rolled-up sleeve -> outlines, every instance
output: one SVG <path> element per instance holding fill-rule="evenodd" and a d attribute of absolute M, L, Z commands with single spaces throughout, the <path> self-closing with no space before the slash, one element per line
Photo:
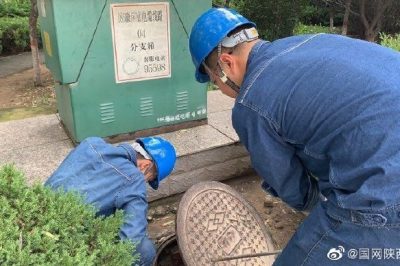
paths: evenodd
<path fill-rule="evenodd" d="M 308 175 L 300 160 L 296 155 L 295 148 L 283 140 L 275 130 L 276 126 L 268 119 L 260 115 L 253 110 L 240 104 L 236 104 L 232 115 L 233 125 L 242 143 L 249 152 L 252 164 L 258 174 L 262 177 L 263 181 L 262 185 L 263 189 L 272 195 L 279 197 L 290 206 L 298 210 L 305 210 L 309 209 L 318 201 L 319 195 L 318 185 L 316 180 Z"/>

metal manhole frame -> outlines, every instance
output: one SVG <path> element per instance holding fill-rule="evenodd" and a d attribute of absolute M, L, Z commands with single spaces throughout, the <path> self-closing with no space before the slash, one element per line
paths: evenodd
<path fill-rule="evenodd" d="M 183 196 L 179 204 L 176 217 L 176 236 L 179 249 L 180 250 L 182 259 L 186 265 L 195 266 L 204 266 L 193 260 L 192 251 L 190 248 L 188 236 L 186 233 L 186 221 L 189 207 L 197 196 L 206 191 L 212 190 L 230 194 L 230 195 L 238 200 L 248 210 L 255 222 L 263 233 L 266 243 L 269 248 L 269 251 L 273 251 L 275 248 L 272 238 L 263 221 L 255 209 L 241 194 L 231 187 L 220 182 L 214 181 L 206 181 L 204 182 L 199 182 L 188 189 Z M 212 264 L 211 260 L 209 264 Z"/>

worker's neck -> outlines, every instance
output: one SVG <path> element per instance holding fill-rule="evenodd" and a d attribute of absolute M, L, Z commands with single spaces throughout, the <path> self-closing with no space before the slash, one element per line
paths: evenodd
<path fill-rule="evenodd" d="M 237 78 L 236 83 L 239 87 L 241 86 L 246 72 L 247 70 L 247 64 L 249 56 L 250 53 L 255 44 L 260 40 L 258 39 L 253 41 L 244 43 L 240 46 L 240 50 L 238 54 L 238 60 L 240 61 L 238 65 L 240 68 L 239 74 L 240 73 L 241 73 L 239 77 Z"/>

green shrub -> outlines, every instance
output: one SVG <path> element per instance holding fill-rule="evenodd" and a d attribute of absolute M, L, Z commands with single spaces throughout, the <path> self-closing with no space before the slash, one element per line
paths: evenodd
<path fill-rule="evenodd" d="M 2 48 L 2 53 L 16 53 L 24 51 L 29 50 L 30 44 L 28 18 L 18 17 L 12 18 L 6 17 L 2 17 L 4 18 L 0 18 L 0 40 Z"/>
<path fill-rule="evenodd" d="M 380 44 L 387 47 L 391 48 L 395 50 L 400 51 L 400 33 L 393 36 L 385 34 L 386 33 L 380 33 L 380 37 L 381 41 Z"/>
<path fill-rule="evenodd" d="M 0 17 L 25 17 L 29 16 L 30 10 L 30 0 L 0 0 Z"/>
<path fill-rule="evenodd" d="M 316 25 L 305 25 L 301 23 L 297 23 L 294 29 L 293 30 L 293 35 L 309 34 L 324 33 L 339 33 L 340 30 L 338 28 L 334 28 L 333 31 L 330 31 L 330 28 L 326 26 Z"/>
<path fill-rule="evenodd" d="M 39 183 L 29 188 L 25 183 L 23 175 L 11 166 L 3 166 L 0 171 L 0 265 L 129 265 L 139 257 L 132 255 L 135 247 L 130 242 L 118 240 L 118 232 L 123 220 L 122 212 L 117 212 L 115 216 L 105 217 L 96 217 L 94 207 L 83 204 L 82 198 L 72 193 L 55 192 Z"/>

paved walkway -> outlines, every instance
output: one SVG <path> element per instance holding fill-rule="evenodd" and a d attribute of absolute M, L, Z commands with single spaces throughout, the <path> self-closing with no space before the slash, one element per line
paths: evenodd
<path fill-rule="evenodd" d="M 32 56 L 31 52 L 25 52 L 20 54 L 4 57 L 0 57 L 0 78 L 1 78 L 32 68 Z M 44 56 L 42 52 L 41 53 L 42 62 L 44 62 Z"/>

